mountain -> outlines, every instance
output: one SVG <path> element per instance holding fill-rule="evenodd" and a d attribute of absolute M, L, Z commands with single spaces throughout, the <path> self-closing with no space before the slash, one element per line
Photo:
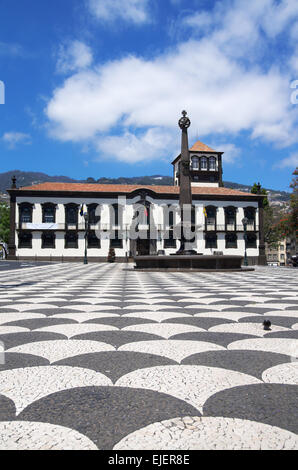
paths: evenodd
<path fill-rule="evenodd" d="M 0 200 L 7 200 L 7 195 L 6 191 L 11 185 L 11 178 L 16 175 L 18 187 L 27 186 L 44 182 L 86 183 L 101 184 L 121 184 L 144 185 L 173 185 L 173 178 L 170 176 L 155 175 L 149 176 L 131 177 L 109 178 L 104 177 L 97 179 L 91 177 L 84 180 L 78 180 L 70 178 L 66 176 L 50 176 L 44 173 L 38 172 L 26 172 L 18 170 L 0 173 Z M 283 191 L 278 191 L 270 189 L 267 189 L 269 201 L 274 205 L 283 205 L 288 203 L 290 198 L 290 193 Z M 251 186 L 230 182 L 224 182 L 225 187 L 246 192 L 251 192 Z"/>

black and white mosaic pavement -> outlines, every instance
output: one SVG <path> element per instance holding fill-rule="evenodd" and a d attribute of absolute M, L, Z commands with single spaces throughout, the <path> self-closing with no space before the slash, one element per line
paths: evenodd
<path fill-rule="evenodd" d="M 298 375 L 298 270 L 283 268 L 259 268 L 249 273 L 180 273 L 136 272 L 123 264 L 48 264 L 0 272 L 0 449 L 163 449 L 167 450 L 210 449 L 298 449 L 297 395 Z M 263 319 L 269 319 L 272 324 L 270 332 L 263 329 Z"/>

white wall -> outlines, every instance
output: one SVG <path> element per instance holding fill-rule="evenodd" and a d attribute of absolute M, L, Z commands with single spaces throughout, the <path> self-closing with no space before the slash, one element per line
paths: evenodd
<path fill-rule="evenodd" d="M 203 212 L 203 208 L 212 205 L 217 207 L 217 226 L 225 226 L 225 216 L 224 207 L 233 206 L 237 207 L 237 225 L 241 227 L 245 207 L 251 206 L 256 208 L 256 220 L 258 225 L 258 202 L 236 201 L 220 201 L 207 200 L 205 201 L 193 201 L 196 208 L 196 223 L 201 226 L 197 239 L 196 250 L 201 253 L 206 254 L 210 254 L 214 251 L 222 251 L 226 254 L 244 255 L 244 245 L 243 232 L 238 232 L 238 249 L 225 249 L 225 233 L 218 233 L 218 248 L 213 250 L 206 249 L 204 237 L 205 218 Z M 88 204 L 95 203 L 102 205 L 101 223 L 109 225 L 109 206 L 118 202 L 117 198 L 107 198 L 103 199 L 91 198 L 86 201 L 76 198 L 62 198 L 18 197 L 16 208 L 16 221 L 18 224 L 19 218 L 18 204 L 25 202 L 29 202 L 34 203 L 33 210 L 33 223 L 38 224 L 42 223 L 42 203 L 51 202 L 57 204 L 56 219 L 56 223 L 64 225 L 65 221 L 65 214 L 64 205 L 70 203 L 74 203 L 81 205 L 83 201 Z M 18 237 L 16 232 L 17 256 L 58 256 L 71 257 L 84 255 L 84 231 L 79 231 L 78 249 L 65 249 L 64 244 L 64 231 L 56 232 L 56 249 L 41 249 L 41 231 L 33 231 L 32 249 L 18 248 Z M 167 200 L 155 200 L 148 196 L 147 199 L 153 206 L 152 215 L 156 225 L 163 225 L 163 205 L 177 204 L 179 201 Z M 101 249 L 96 249 L 92 248 L 88 249 L 88 257 L 107 257 L 109 249 L 109 240 L 103 239 L 101 242 Z M 124 214 L 124 224 L 130 224 L 133 216 L 133 205 L 139 201 L 139 195 L 132 199 L 128 199 Z M 129 242 L 123 241 L 123 249 L 115 249 L 116 256 L 120 257 L 124 257 L 129 250 Z M 258 256 L 258 245 L 259 241 L 257 238 L 257 248 L 247 250 L 248 256 L 254 257 Z M 175 253 L 181 244 L 177 241 L 177 249 L 165 249 L 166 254 Z M 158 239 L 157 244 L 157 250 L 164 249 L 164 242 Z M 84 218 L 79 216 L 79 224 L 84 225 Z"/>

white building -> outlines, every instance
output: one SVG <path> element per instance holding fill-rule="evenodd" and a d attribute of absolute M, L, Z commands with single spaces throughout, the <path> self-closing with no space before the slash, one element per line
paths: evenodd
<path fill-rule="evenodd" d="M 9 258 L 27 260 L 78 261 L 84 258 L 86 228 L 84 216 L 80 214 L 82 205 L 88 214 L 87 244 L 89 261 L 106 261 L 110 248 L 115 248 L 116 260 L 122 261 L 138 254 L 156 254 L 162 250 L 168 255 L 175 253 L 179 249 L 180 243 L 176 238 L 175 227 L 179 221 L 179 216 L 172 211 L 168 214 L 166 208 L 170 206 L 178 206 L 179 200 L 179 155 L 174 161 L 174 186 L 155 186 L 109 185 L 70 183 L 44 183 L 27 187 L 17 188 L 15 178 L 9 191 L 11 208 L 11 234 L 9 246 Z M 198 141 L 190 150 L 193 209 L 192 219 L 196 227 L 196 236 L 191 246 L 199 253 L 209 255 L 215 252 L 226 254 L 244 255 L 245 245 L 243 218 L 247 217 L 247 255 L 250 264 L 265 264 L 263 233 L 263 196 L 242 192 L 222 187 L 222 152 L 217 152 Z M 138 231 L 136 237 L 132 232 L 138 212 L 140 216 L 140 204 L 144 209 L 142 222 L 138 221 Z"/>

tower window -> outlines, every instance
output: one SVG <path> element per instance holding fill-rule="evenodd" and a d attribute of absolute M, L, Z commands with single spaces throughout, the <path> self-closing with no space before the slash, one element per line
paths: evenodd
<path fill-rule="evenodd" d="M 214 157 L 210 157 L 209 162 L 209 169 L 213 171 L 216 170 L 216 158 Z"/>
<path fill-rule="evenodd" d="M 200 169 L 199 168 L 199 158 L 195 156 L 192 159 L 192 168 L 196 170 Z"/>
<path fill-rule="evenodd" d="M 201 170 L 207 170 L 207 159 L 206 157 L 202 157 L 201 160 Z"/>

